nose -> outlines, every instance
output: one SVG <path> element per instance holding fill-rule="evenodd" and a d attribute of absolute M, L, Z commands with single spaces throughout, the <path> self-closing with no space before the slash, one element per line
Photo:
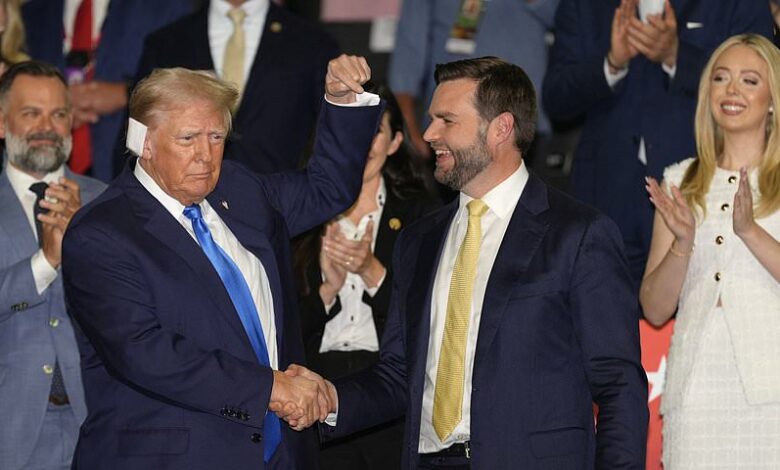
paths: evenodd
<path fill-rule="evenodd" d="M 423 138 L 426 142 L 431 143 L 437 140 L 439 133 L 438 126 L 435 121 L 431 121 L 431 122 L 426 129 L 423 135 Z"/>
<path fill-rule="evenodd" d="M 41 113 L 35 127 L 37 132 L 49 132 L 55 129 L 55 125 L 54 120 L 54 116 L 52 115 Z"/>
<path fill-rule="evenodd" d="M 200 161 L 207 163 L 212 160 L 212 150 L 209 144 L 207 136 L 201 136 L 196 139 L 195 146 L 195 152 L 196 158 Z"/>
<path fill-rule="evenodd" d="M 738 93 L 737 82 L 736 80 L 730 80 L 727 85 L 726 90 L 727 94 L 731 95 L 735 95 Z"/>

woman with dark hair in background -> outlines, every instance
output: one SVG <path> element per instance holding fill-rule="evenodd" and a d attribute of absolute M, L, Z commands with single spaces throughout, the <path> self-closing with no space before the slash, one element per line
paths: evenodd
<path fill-rule="evenodd" d="M 369 151 L 360 195 L 352 207 L 324 227 L 318 227 L 296 242 L 295 263 L 301 294 L 302 331 L 309 368 L 331 380 L 371 367 L 378 359 L 379 343 L 383 330 L 389 305 L 391 286 L 391 258 L 395 241 L 402 228 L 438 206 L 438 200 L 432 196 L 404 142 L 404 125 L 401 113 L 392 93 L 384 86 L 374 90 L 388 103 L 380 127 Z M 400 469 L 403 423 L 402 419 L 323 446 L 320 458 L 321 469 L 373 469 Z"/>

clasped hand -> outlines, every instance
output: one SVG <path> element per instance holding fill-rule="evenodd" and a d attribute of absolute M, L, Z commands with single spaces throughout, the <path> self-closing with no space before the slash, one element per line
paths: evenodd
<path fill-rule="evenodd" d="M 620 6 L 615 10 L 612 25 L 610 50 L 608 54 L 608 59 L 611 64 L 620 68 L 624 68 L 630 60 L 639 54 L 656 63 L 662 63 L 670 67 L 676 66 L 679 42 L 677 32 L 677 24 L 674 10 L 668 0 L 664 4 L 664 13 L 647 15 L 647 23 L 643 23 L 637 16 L 636 11 L 639 0 L 622 0 Z"/>
<path fill-rule="evenodd" d="M 336 390 L 332 383 L 306 368 L 292 363 L 285 372 L 274 371 L 274 382 L 268 409 L 288 423 L 291 428 L 297 431 L 305 429 L 317 422 L 323 422 L 329 413 L 336 411 L 338 405 Z"/>

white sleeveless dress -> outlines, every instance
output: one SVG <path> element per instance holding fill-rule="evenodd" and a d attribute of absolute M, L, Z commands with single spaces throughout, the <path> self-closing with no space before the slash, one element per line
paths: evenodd
<path fill-rule="evenodd" d="M 780 286 L 750 253 L 732 229 L 732 207 L 740 173 L 717 169 L 707 197 L 707 216 L 697 228 L 695 248 L 682 292 L 669 356 L 666 387 L 662 400 L 663 426 L 663 461 L 665 470 L 710 469 L 739 470 L 780 469 L 780 331 Z M 665 180 L 678 185 L 692 158 L 666 169 Z M 780 214 L 776 213 L 758 222 L 776 238 L 780 233 Z M 755 174 L 751 174 L 754 200 L 758 197 Z"/>

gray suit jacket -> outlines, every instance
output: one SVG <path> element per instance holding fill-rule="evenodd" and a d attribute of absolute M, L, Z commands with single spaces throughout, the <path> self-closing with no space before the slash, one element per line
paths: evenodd
<path fill-rule="evenodd" d="M 7 177 L 4 164 L 0 177 L 0 424 L 0 468 L 6 470 L 18 470 L 29 458 L 38 437 L 47 407 L 52 376 L 44 372 L 43 365 L 53 365 L 58 358 L 73 410 L 79 423 L 87 416 L 80 370 L 79 354 L 71 322 L 66 312 L 61 275 L 39 296 L 37 292 L 29 259 L 38 249 L 36 239 L 24 211 Z M 73 174 L 66 169 L 66 176 L 78 182 L 81 188 L 82 204 L 90 201 L 102 191 L 105 185 L 97 180 Z"/>

